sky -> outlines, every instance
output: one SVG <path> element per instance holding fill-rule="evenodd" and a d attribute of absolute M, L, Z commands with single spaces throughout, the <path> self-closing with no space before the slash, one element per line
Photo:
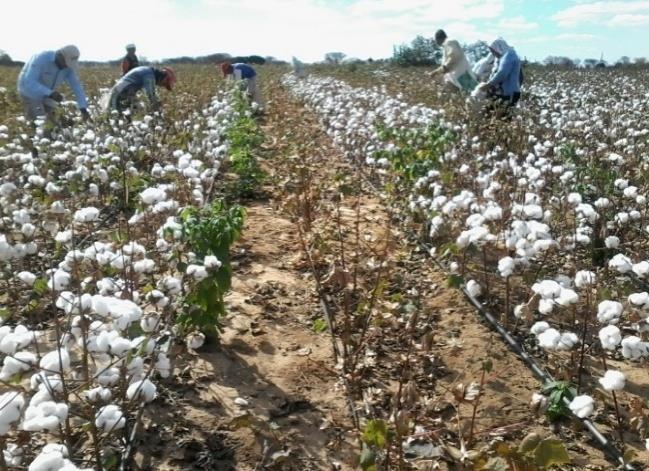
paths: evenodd
<path fill-rule="evenodd" d="M 391 57 L 394 45 L 408 43 L 417 35 L 432 37 L 436 29 L 444 28 L 449 36 L 462 42 L 489 41 L 501 35 L 523 56 L 531 60 L 541 60 L 549 55 L 559 55 L 574 58 L 599 58 L 601 53 L 609 63 L 624 55 L 631 57 L 649 57 L 649 1 L 529 0 L 134 0 L 1 0 L 0 48 L 9 53 L 14 60 L 27 60 L 33 53 L 73 43 L 81 49 L 81 60 L 104 60 L 120 58 L 127 43 L 136 43 L 139 54 L 153 60 L 187 55 L 192 56 L 223 52 L 239 55 L 255 54 L 289 60 L 293 55 L 306 62 L 321 61 L 326 52 L 339 51 L 358 59 Z"/>

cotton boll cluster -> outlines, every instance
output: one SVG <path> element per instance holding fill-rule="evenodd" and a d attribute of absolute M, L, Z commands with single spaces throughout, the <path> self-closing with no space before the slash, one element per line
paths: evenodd
<path fill-rule="evenodd" d="M 593 398 L 587 395 L 578 395 L 570 402 L 569 407 L 573 414 L 580 418 L 584 418 L 589 417 L 593 413 L 594 409 L 594 402 Z"/>
<path fill-rule="evenodd" d="M 15 391 L 10 391 L 0 395 L 0 436 L 7 434 L 11 430 L 12 426 L 16 424 L 20 418 L 22 410 L 25 404 L 25 400 L 22 394 Z"/>
<path fill-rule="evenodd" d="M 607 391 L 619 391 L 624 389 L 626 379 L 624 374 L 622 372 L 614 370 L 607 370 L 604 376 L 598 380 L 601 386 Z"/>

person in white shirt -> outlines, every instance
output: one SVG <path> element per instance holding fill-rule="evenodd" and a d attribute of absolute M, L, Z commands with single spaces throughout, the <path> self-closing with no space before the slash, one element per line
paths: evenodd
<path fill-rule="evenodd" d="M 444 74 L 444 80 L 458 89 L 466 92 L 470 92 L 476 87 L 477 83 L 465 54 L 462 48 L 457 40 L 448 39 L 445 31 L 440 29 L 435 34 L 435 42 L 443 48 L 443 57 L 441 66 L 432 73 L 435 75 Z"/>

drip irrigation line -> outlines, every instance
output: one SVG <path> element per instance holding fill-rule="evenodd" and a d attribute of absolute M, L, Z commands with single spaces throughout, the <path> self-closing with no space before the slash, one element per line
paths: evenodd
<path fill-rule="evenodd" d="M 478 300 L 468 292 L 463 282 L 460 289 L 469 302 L 494 330 L 498 332 L 504 341 L 509 347 L 543 384 L 547 384 L 556 381 L 525 349 L 500 323 L 494 315 Z M 614 444 L 610 441 L 600 432 L 592 421 L 587 418 L 581 418 L 573 414 L 573 416 L 579 420 L 583 426 L 600 445 L 605 454 L 617 462 L 624 471 L 638 471 L 636 467 L 625 462 L 623 455 Z M 431 252 L 432 247 L 419 239 L 418 244 L 428 255 L 432 261 L 444 274 L 448 274 L 448 270 Z M 381 192 L 376 184 L 370 180 L 361 167 L 357 165 L 359 173 L 364 181 L 377 192 Z M 633 275 L 629 276 L 637 283 L 649 288 L 648 284 L 637 278 Z M 569 405 L 571 401 L 564 396 L 563 401 L 565 405 Z"/>
<path fill-rule="evenodd" d="M 556 381 L 525 349 L 500 323 L 494 315 L 478 300 L 466 289 L 466 285 L 462 282 L 460 289 L 469 302 L 484 319 L 488 322 L 491 327 L 499 333 L 504 341 L 519 358 L 532 372 L 537 378 L 545 384 Z M 623 470 L 628 471 L 637 471 L 633 465 L 624 462 L 623 455 L 612 442 L 611 442 L 600 432 L 592 421 L 586 418 L 581 418 L 573 414 L 574 417 L 578 419 L 600 445 L 605 453 L 621 465 Z M 431 250 L 433 247 L 423 242 L 419 242 L 419 246 L 426 251 L 432 261 L 444 274 L 448 274 L 448 271 L 438 259 L 432 255 Z M 570 400 L 564 396 L 563 401 L 566 406 L 570 405 Z"/>

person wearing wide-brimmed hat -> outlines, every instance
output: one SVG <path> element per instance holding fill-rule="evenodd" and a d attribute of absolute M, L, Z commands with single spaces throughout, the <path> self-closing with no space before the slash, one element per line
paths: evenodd
<path fill-rule="evenodd" d="M 22 100 L 27 118 L 31 120 L 45 117 L 50 118 L 56 108 L 63 100 L 63 96 L 56 90 L 62 82 L 66 82 L 75 94 L 78 107 L 84 119 L 88 120 L 90 117 L 88 112 L 86 95 L 78 76 L 78 65 L 80 54 L 79 49 L 73 45 L 69 45 L 57 50 L 51 50 L 42 52 L 35 55 L 26 63 L 19 74 L 17 88 Z"/>
<path fill-rule="evenodd" d="M 133 44 L 127 44 L 126 49 L 127 53 L 122 60 L 121 67 L 122 71 L 122 75 L 126 75 L 129 71 L 139 66 L 139 60 L 136 54 L 136 46 Z"/>
<path fill-rule="evenodd" d="M 152 110 L 158 109 L 159 103 L 155 87 L 162 86 L 171 91 L 176 81 L 176 76 L 173 69 L 166 67 L 159 69 L 147 66 L 140 66 L 130 71 L 115 84 L 109 93 L 108 108 L 122 112 L 132 107 L 134 98 L 137 92 L 144 89 L 149 101 L 149 105 Z"/>

